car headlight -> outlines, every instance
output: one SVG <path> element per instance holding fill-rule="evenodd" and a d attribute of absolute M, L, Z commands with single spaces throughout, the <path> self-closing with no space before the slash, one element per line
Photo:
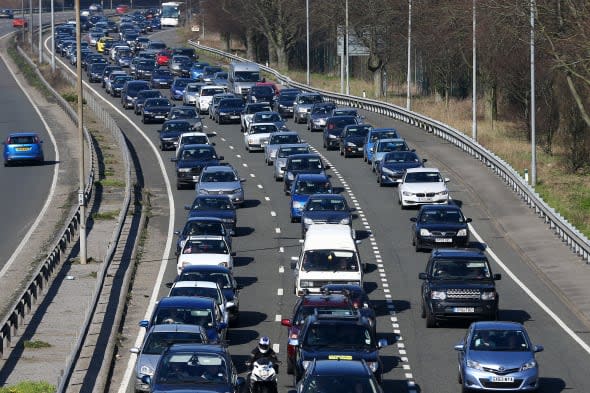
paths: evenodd
<path fill-rule="evenodd" d="M 411 196 L 414 194 L 411 192 L 407 191 L 403 191 L 402 194 L 404 196 Z"/>
<path fill-rule="evenodd" d="M 305 280 L 301 280 L 299 283 L 299 287 L 304 288 L 314 287 L 313 286 L 313 281 Z"/>
<path fill-rule="evenodd" d="M 346 145 L 348 147 L 357 147 L 357 146 L 356 144 L 351 142 L 347 142 Z"/>
<path fill-rule="evenodd" d="M 228 263 L 226 262 L 222 262 L 217 265 L 219 266 L 224 266 L 222 267 L 228 268 Z"/>
<path fill-rule="evenodd" d="M 257 141 L 256 140 L 252 138 L 248 138 L 248 144 L 253 144 Z"/>
<path fill-rule="evenodd" d="M 368 365 L 372 372 L 376 372 L 378 369 L 378 362 L 366 362 L 367 366 Z"/>
<path fill-rule="evenodd" d="M 420 232 L 420 236 L 431 236 L 431 234 L 429 230 L 424 228 L 421 228 L 419 234 Z"/>
<path fill-rule="evenodd" d="M 329 139 L 337 139 L 338 137 L 336 135 L 330 134 L 329 135 Z"/>
<path fill-rule="evenodd" d="M 349 225 L 350 223 L 350 218 L 346 217 L 348 218 L 343 218 L 340 222 L 340 224 L 345 225 Z"/>
<path fill-rule="evenodd" d="M 182 261 L 181 266 L 183 268 L 190 265 L 190 262 L 186 261 Z"/>
<path fill-rule="evenodd" d="M 286 108 L 286 106 L 281 104 L 279 104 L 278 107 L 282 109 Z"/>
<path fill-rule="evenodd" d="M 525 370 L 536 368 L 537 365 L 535 360 L 531 360 L 525 363 L 521 366 L 520 371 L 527 371 Z"/>
<path fill-rule="evenodd" d="M 445 300 L 446 298 L 446 292 L 442 291 L 432 291 L 431 294 L 431 299 L 441 300 Z"/>
<path fill-rule="evenodd" d="M 387 168 L 388 167 L 382 167 L 381 169 L 381 173 L 385 175 L 389 175 L 390 176 L 395 174 L 397 172 L 392 170 Z"/>
<path fill-rule="evenodd" d="M 185 172 L 190 172 L 191 168 L 178 168 L 178 172 L 182 172 L 187 173 Z"/>
<path fill-rule="evenodd" d="M 437 194 L 443 196 L 445 195 L 448 195 L 448 191 L 446 190 L 444 190 L 440 192 Z"/>
<path fill-rule="evenodd" d="M 469 360 L 466 361 L 466 365 L 469 369 L 470 368 L 478 370 L 483 370 L 483 368 L 479 362 L 467 359 Z"/>
<path fill-rule="evenodd" d="M 313 219 L 309 218 L 304 218 L 303 220 L 304 224 L 309 225 L 315 224 L 314 223 Z"/>
<path fill-rule="evenodd" d="M 302 364 L 303 368 L 306 370 L 311 362 L 309 361 L 303 361 Z"/>
<path fill-rule="evenodd" d="M 487 292 L 482 292 L 481 297 L 482 300 L 494 300 L 496 297 L 496 292 L 494 291 L 485 291 Z"/>
<path fill-rule="evenodd" d="M 145 365 L 140 367 L 140 374 L 146 375 L 153 376 L 155 370 L 150 367 Z"/>
<path fill-rule="evenodd" d="M 205 189 L 200 189 L 200 187 L 198 190 L 198 194 L 209 194 L 209 191 Z"/>
<path fill-rule="evenodd" d="M 242 190 L 241 188 L 237 188 L 231 191 L 231 192 L 235 194 L 235 193 L 239 193 L 243 191 Z"/>
<path fill-rule="evenodd" d="M 293 181 L 295 177 L 293 173 L 291 172 L 290 171 L 287 175 L 288 180 Z"/>
<path fill-rule="evenodd" d="M 293 203 L 293 208 L 296 209 L 302 209 L 304 205 L 304 203 L 303 202 L 295 201 Z"/>
<path fill-rule="evenodd" d="M 464 229 L 460 229 L 457 233 L 457 236 L 463 236 L 461 237 L 467 236 L 467 230 L 465 227 Z"/>
<path fill-rule="evenodd" d="M 350 281 L 345 284 L 349 285 L 353 285 L 360 286 L 360 282 L 358 281 Z"/>

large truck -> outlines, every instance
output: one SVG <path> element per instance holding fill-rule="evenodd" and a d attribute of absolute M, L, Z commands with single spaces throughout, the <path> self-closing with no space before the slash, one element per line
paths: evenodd
<path fill-rule="evenodd" d="M 248 93 L 251 87 L 255 85 L 256 83 L 261 81 L 260 68 L 258 64 L 251 62 L 234 61 L 230 65 L 228 73 L 228 88 L 229 92 L 245 97 Z"/>

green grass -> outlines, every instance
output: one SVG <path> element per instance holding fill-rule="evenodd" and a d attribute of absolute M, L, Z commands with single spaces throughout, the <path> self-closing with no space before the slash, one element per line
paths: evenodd
<path fill-rule="evenodd" d="M 24 381 L 14 385 L 4 387 L 0 387 L 0 393 L 53 393 L 56 391 L 56 387 L 46 382 L 40 381 Z"/>
<path fill-rule="evenodd" d="M 55 100 L 50 90 L 49 90 L 38 76 L 35 70 L 16 49 L 14 46 L 9 46 L 7 50 L 9 55 L 13 60 L 16 64 L 18 68 L 25 78 L 31 85 L 42 93 L 45 97 L 47 99 L 52 102 L 55 102 Z"/>
<path fill-rule="evenodd" d="M 99 180 L 94 183 L 103 187 L 118 187 L 120 188 L 125 187 L 125 182 L 118 179 L 107 178 Z"/>
<path fill-rule="evenodd" d="M 114 210 L 116 211 L 112 211 L 93 213 L 91 217 L 95 220 L 112 220 L 117 218 L 119 214 L 119 210 Z"/>
<path fill-rule="evenodd" d="M 24 347 L 29 349 L 33 349 L 50 348 L 51 346 L 52 345 L 48 343 L 43 341 L 37 340 L 30 341 L 26 340 L 28 341 L 24 341 Z"/>

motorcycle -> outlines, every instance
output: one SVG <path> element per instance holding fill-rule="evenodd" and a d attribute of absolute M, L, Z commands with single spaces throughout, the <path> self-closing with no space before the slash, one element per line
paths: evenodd
<path fill-rule="evenodd" d="M 262 357 L 253 362 L 246 362 L 247 366 L 252 368 L 249 377 L 249 393 L 278 393 L 277 382 L 278 365 L 281 362 L 267 357 Z"/>

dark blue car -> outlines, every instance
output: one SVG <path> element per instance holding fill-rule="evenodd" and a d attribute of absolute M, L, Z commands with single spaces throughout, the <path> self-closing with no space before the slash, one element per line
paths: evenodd
<path fill-rule="evenodd" d="M 329 166 L 324 164 L 321 158 L 318 154 L 311 153 L 309 154 L 294 154 L 289 156 L 283 170 L 284 172 L 284 191 L 287 196 L 291 191 L 291 186 L 297 175 L 305 173 L 320 174 L 325 174 L 325 170 L 330 168 Z"/>
<path fill-rule="evenodd" d="M 204 166 L 209 165 L 218 165 L 220 161 L 225 158 L 222 156 L 218 156 L 213 146 L 205 144 L 191 144 L 187 145 L 184 145 L 180 148 L 176 157 L 171 159 L 171 161 L 176 163 L 176 183 L 177 189 L 181 189 L 186 185 L 194 185 L 198 180 Z"/>
<path fill-rule="evenodd" d="M 459 247 L 463 248 L 468 247 L 470 234 L 469 225 L 471 218 L 466 218 L 459 207 L 453 204 L 447 205 L 422 205 L 418 211 L 417 216 L 410 219 L 412 223 L 412 243 L 417 251 L 424 249 Z"/>
<path fill-rule="evenodd" d="M 231 249 L 232 239 L 232 234 L 233 230 L 229 226 L 225 224 L 221 218 L 217 217 L 205 217 L 192 217 L 187 220 L 182 231 L 175 231 L 175 234 L 178 236 L 176 248 L 176 256 L 180 255 L 180 253 L 186 241 L 189 236 L 220 236 L 224 237 L 228 245 Z"/>
<path fill-rule="evenodd" d="M 245 383 L 245 379 L 239 376 L 226 346 L 201 344 L 174 344 L 164 352 L 152 377 L 146 375 L 142 377 L 142 382 L 149 384 L 151 393 L 184 393 L 188 392 L 211 393 L 238 393 Z"/>
<path fill-rule="evenodd" d="M 379 164 L 376 168 L 377 181 L 380 186 L 383 186 L 392 184 L 396 184 L 396 180 L 401 179 L 406 169 L 413 168 L 423 167 L 423 164 L 428 160 L 424 159 L 420 159 L 418 155 L 413 151 L 392 151 L 384 155 L 382 160 L 379 161 Z"/>
<path fill-rule="evenodd" d="M 172 84 L 174 77 L 170 71 L 166 68 L 156 68 L 152 73 L 150 81 L 151 87 L 154 89 L 165 88 L 169 88 Z"/>
<path fill-rule="evenodd" d="M 188 78 L 178 77 L 176 78 L 175 78 L 170 87 L 170 94 L 173 100 L 182 100 L 183 94 L 183 92 L 187 84 L 197 82 L 197 81 L 191 78 Z"/>
<path fill-rule="evenodd" d="M 17 162 L 25 162 L 44 163 L 44 155 L 42 147 L 43 142 L 39 137 L 37 133 L 25 133 L 11 133 L 3 143 L 4 147 L 3 152 L 4 166 L 8 166 Z"/>
<path fill-rule="evenodd" d="M 349 125 L 345 126 L 339 139 L 339 145 L 340 155 L 346 158 L 353 156 L 362 156 L 366 137 L 369 132 L 373 127 L 369 124 L 358 124 L 356 125 Z"/>
<path fill-rule="evenodd" d="M 219 306 L 213 298 L 209 298 L 194 296 L 174 296 L 172 297 L 164 297 L 159 300 L 150 319 L 140 321 L 139 326 L 143 327 L 147 329 L 154 325 L 167 324 L 177 324 L 198 325 L 204 328 L 211 343 L 221 343 L 225 340 L 227 325 L 223 320 L 223 315 Z"/>
<path fill-rule="evenodd" d="M 236 210 L 229 195 L 198 195 L 190 206 L 185 206 L 185 210 L 189 210 L 189 218 L 196 217 L 216 217 L 221 219 L 229 230 L 235 231 L 237 219 Z"/>
<path fill-rule="evenodd" d="M 160 148 L 162 151 L 167 150 L 174 150 L 177 146 L 179 137 L 183 133 L 190 132 L 192 128 L 191 124 L 185 120 L 168 120 L 164 122 L 160 131 Z"/>
<path fill-rule="evenodd" d="M 310 196 L 302 210 L 301 215 L 301 232 L 303 238 L 310 225 L 317 224 L 339 224 L 352 226 L 352 217 L 351 210 L 344 196 L 339 194 L 333 194 L 315 194 Z"/>
<path fill-rule="evenodd" d="M 291 187 L 290 198 L 290 214 L 291 222 L 298 222 L 301 218 L 303 209 L 310 196 L 314 194 L 330 194 L 332 191 L 332 186 L 328 177 L 324 174 L 304 174 L 298 174 Z"/>

